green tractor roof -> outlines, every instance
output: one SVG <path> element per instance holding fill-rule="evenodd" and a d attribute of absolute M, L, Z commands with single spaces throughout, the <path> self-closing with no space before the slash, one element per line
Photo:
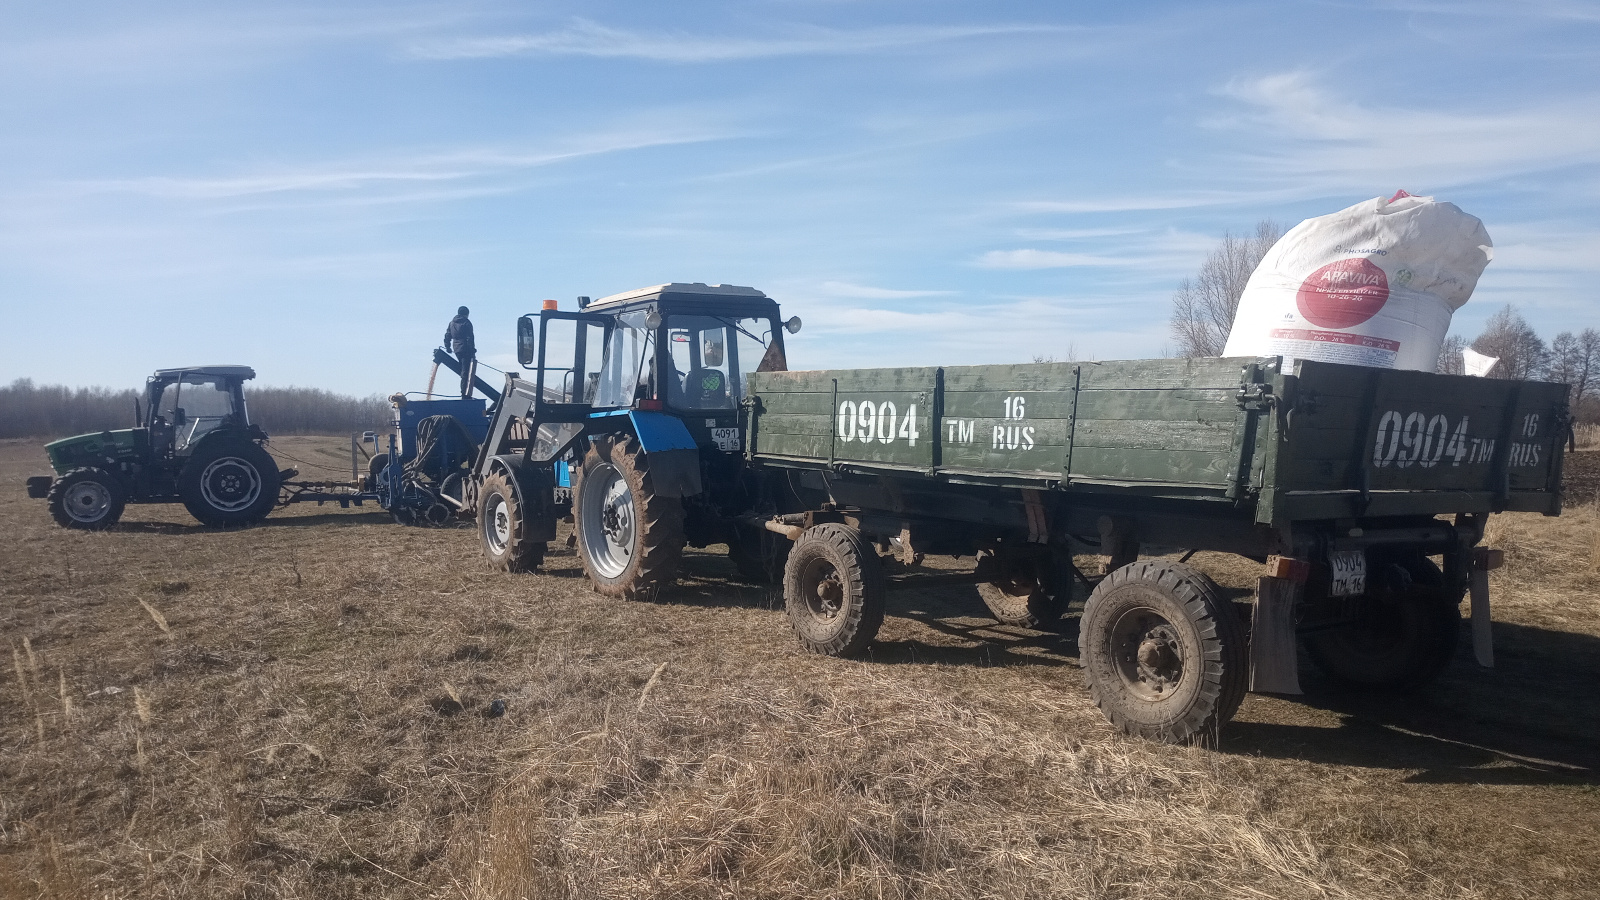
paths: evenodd
<path fill-rule="evenodd" d="M 154 377 L 158 379 L 167 379 L 192 374 L 237 378 L 244 380 L 251 380 L 255 378 L 255 373 L 252 367 L 233 365 L 210 365 L 202 366 L 162 369 L 156 370 Z"/>

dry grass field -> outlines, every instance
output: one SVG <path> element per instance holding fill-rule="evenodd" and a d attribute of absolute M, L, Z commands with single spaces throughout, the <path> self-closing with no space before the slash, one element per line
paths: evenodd
<path fill-rule="evenodd" d="M 1087 699 L 1075 657 L 1075 618 L 1054 635 L 993 626 L 970 587 L 892 593 L 889 620 L 866 661 L 802 656 L 768 593 L 739 583 L 718 548 L 690 555 L 682 584 L 652 603 L 617 603 L 591 593 L 571 550 L 556 549 L 545 574 L 507 578 L 487 571 L 470 530 L 399 528 L 376 511 L 300 505 L 249 531 L 206 531 L 176 506 L 131 506 L 121 527 L 96 535 L 60 530 L 23 491 L 23 477 L 46 472 L 38 442 L 0 442 L 0 732 L 0 897 L 583 898 L 587 897 L 1580 898 L 1600 893 L 1600 466 L 1600 452 L 1576 453 L 1570 472 L 1583 500 L 1564 517 L 1496 516 L 1490 536 L 1510 560 L 1494 577 L 1499 669 L 1479 670 L 1464 649 L 1439 685 L 1410 700 L 1342 696 L 1305 669 L 1305 698 L 1249 697 L 1218 752 L 1154 745 L 1115 735 Z M 275 452 L 340 464 L 339 439 L 274 441 Z M 1243 585 L 1248 568 L 1199 555 L 1226 584 Z"/>

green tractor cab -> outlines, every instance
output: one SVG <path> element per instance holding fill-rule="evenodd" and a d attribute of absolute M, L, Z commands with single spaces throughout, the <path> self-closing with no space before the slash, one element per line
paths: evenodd
<path fill-rule="evenodd" d="M 118 521 L 127 503 L 182 503 L 197 520 L 212 526 L 246 525 L 262 521 L 277 503 L 282 476 L 263 446 L 268 435 L 249 421 L 242 385 L 256 374 L 247 366 L 202 366 L 159 370 L 148 379 L 143 406 L 136 403 L 137 427 L 75 436 L 47 444 L 45 450 L 56 475 L 28 479 L 28 496 L 47 500 L 52 517 L 63 527 L 90 530 L 106 529 Z"/>

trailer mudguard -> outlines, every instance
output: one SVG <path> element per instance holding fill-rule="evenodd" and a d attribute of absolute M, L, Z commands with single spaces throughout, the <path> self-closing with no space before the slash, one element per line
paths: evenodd
<path fill-rule="evenodd" d="M 518 508 L 523 514 L 525 533 L 533 541 L 551 541 L 556 539 L 557 519 L 553 503 L 554 477 L 549 465 L 525 462 L 519 455 L 499 455 L 490 458 L 486 472 L 504 470 L 510 474 Z"/>
<path fill-rule="evenodd" d="M 632 410 L 618 410 L 594 414 L 590 418 L 602 420 L 614 416 L 627 415 L 646 455 L 654 491 L 664 497 L 686 497 L 698 494 L 703 490 L 698 446 L 687 428 L 679 418 L 660 412 Z M 591 425 L 591 431 L 601 430 L 602 424 Z"/>

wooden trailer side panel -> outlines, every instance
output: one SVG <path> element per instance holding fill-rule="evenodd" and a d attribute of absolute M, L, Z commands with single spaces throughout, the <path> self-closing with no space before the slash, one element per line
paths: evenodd
<path fill-rule="evenodd" d="M 1071 363 L 949 367 L 943 370 L 943 399 L 940 438 L 942 468 L 971 471 L 1028 473 L 1050 481 L 1063 478 L 1070 454 L 1079 366 Z"/>
<path fill-rule="evenodd" d="M 1098 484 L 1173 485 L 1219 494 L 1240 476 L 1241 459 L 1253 451 L 1244 434 L 1251 422 L 1238 401 L 1242 376 L 1254 359 L 1174 359 L 1096 363 L 1052 363 L 913 369 L 875 369 L 753 374 L 751 383 L 760 405 L 752 443 L 752 454 L 816 462 L 877 465 L 962 475 L 1015 477 L 1045 486 L 1067 482 Z"/>
<path fill-rule="evenodd" d="M 1358 514 L 1376 503 L 1377 510 L 1396 514 L 1427 511 L 1403 506 L 1408 500 L 1436 505 L 1440 496 L 1456 496 L 1461 512 L 1499 508 L 1550 511 L 1558 510 L 1560 441 L 1565 438 L 1566 388 L 1560 385 L 1340 366 L 1302 361 L 1284 441 L 1262 506 L 1273 508 L 1275 518 Z"/>
<path fill-rule="evenodd" d="M 1082 364 L 1070 472 L 1074 480 L 1226 487 L 1239 473 L 1242 453 L 1248 450 L 1243 431 L 1249 422 L 1238 402 L 1244 367 L 1256 360 L 1202 358 L 1123 361 Z"/>

